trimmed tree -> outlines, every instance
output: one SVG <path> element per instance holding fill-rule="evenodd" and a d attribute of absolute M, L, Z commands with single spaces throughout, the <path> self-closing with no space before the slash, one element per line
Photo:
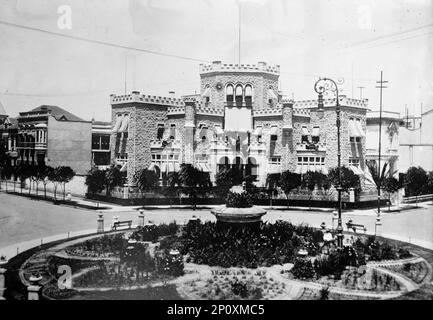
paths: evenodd
<path fill-rule="evenodd" d="M 41 176 L 42 180 L 41 181 L 43 185 L 44 189 L 44 197 L 47 198 L 47 192 L 46 194 L 47 189 L 47 185 L 50 181 L 49 177 L 51 177 L 54 170 L 54 168 L 50 166 L 44 166 L 43 168 L 43 172 L 41 172 Z"/>
<path fill-rule="evenodd" d="M 390 212 L 391 199 L 391 195 L 398 191 L 400 188 L 400 182 L 395 178 L 391 176 L 389 177 L 387 177 L 383 180 L 381 185 L 384 191 L 387 192 L 388 196 L 388 209 Z"/>
<path fill-rule="evenodd" d="M 417 204 L 417 197 L 425 192 L 427 188 L 428 181 L 428 177 L 426 171 L 421 167 L 410 167 L 407 171 L 404 183 L 406 196 L 416 196 L 416 206 Z"/>
<path fill-rule="evenodd" d="M 179 203 L 181 204 L 181 194 L 180 186 L 179 173 L 177 172 L 169 172 L 166 176 L 165 181 L 166 179 L 165 183 L 164 194 L 170 199 L 174 197 L 178 197 L 179 199 Z M 172 203 L 171 199 L 169 203 Z"/>
<path fill-rule="evenodd" d="M 142 169 L 136 173 L 134 177 L 136 185 L 140 190 L 142 193 L 144 201 L 145 199 L 145 192 L 153 191 L 159 188 L 159 176 L 155 171 L 146 169 Z M 145 205 L 146 204 L 143 204 L 143 209 Z"/>
<path fill-rule="evenodd" d="M 301 175 L 296 173 L 290 172 L 292 171 L 287 170 L 287 171 L 282 172 L 281 177 L 280 175 L 279 185 L 285 194 L 287 199 L 287 205 L 289 208 L 289 193 L 293 190 L 301 186 L 302 181 L 301 179 Z"/>
<path fill-rule="evenodd" d="M 122 186 L 126 181 L 126 174 L 122 172 L 121 172 L 119 167 L 115 165 L 111 165 L 109 169 L 106 170 L 105 175 L 106 179 L 105 184 L 107 195 L 108 196 L 110 196 L 113 189 L 117 186 Z"/>
<path fill-rule="evenodd" d="M 88 189 L 88 193 L 92 194 L 93 195 L 99 193 L 103 191 L 105 187 L 105 173 L 103 170 L 99 170 L 99 169 L 95 167 L 91 169 L 86 177 L 85 184 L 87 185 Z"/>
<path fill-rule="evenodd" d="M 67 166 L 62 166 L 58 168 L 58 178 L 60 182 L 63 186 L 63 200 L 65 200 L 65 191 L 66 183 L 70 182 L 76 174 L 71 167 Z"/>
<path fill-rule="evenodd" d="M 281 179 L 281 174 L 279 173 L 271 173 L 273 174 L 268 174 L 267 177 L 265 186 L 266 192 L 267 192 L 270 199 L 270 206 L 272 206 L 273 196 L 277 195 L 277 188 Z"/>
<path fill-rule="evenodd" d="M 215 176 L 215 181 L 216 191 L 217 195 L 221 198 L 223 198 L 227 195 L 229 191 L 234 185 L 234 178 L 233 169 L 229 166 L 223 166 L 218 172 Z"/>
<path fill-rule="evenodd" d="M 212 182 L 211 184 L 209 173 L 201 171 L 194 167 L 190 164 L 182 164 L 181 169 L 179 173 L 179 180 L 183 193 L 187 194 L 192 200 L 194 211 L 196 208 L 198 195 L 204 195 L 210 191 L 212 187 Z"/>
<path fill-rule="evenodd" d="M 359 176 L 354 173 L 353 172 L 353 171 L 348 168 L 342 165 L 341 170 L 341 185 L 342 191 L 347 192 L 352 188 L 358 191 L 361 190 L 361 186 Z M 338 175 L 338 168 L 332 168 L 329 172 L 328 176 L 330 180 L 334 186 L 338 186 L 339 182 Z"/>

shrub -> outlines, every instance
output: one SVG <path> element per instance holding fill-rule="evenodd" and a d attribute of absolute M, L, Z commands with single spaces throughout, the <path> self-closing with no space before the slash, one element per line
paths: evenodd
<path fill-rule="evenodd" d="M 292 262 L 297 251 L 300 247 L 307 248 L 310 254 L 315 254 L 318 249 L 318 244 L 314 241 L 313 236 L 314 229 L 307 226 L 295 226 L 287 222 L 278 221 L 273 224 L 262 223 L 258 228 L 242 227 L 229 227 L 222 228 L 213 222 L 199 223 L 195 222 L 188 223 L 184 231 L 181 241 L 182 245 L 181 249 L 182 253 L 190 256 L 192 262 L 200 264 L 207 264 L 213 266 L 231 267 L 232 266 L 254 268 L 261 266 L 268 266 Z"/>
<path fill-rule="evenodd" d="M 228 207 L 243 208 L 248 208 L 253 206 L 253 197 L 249 194 L 246 192 L 238 193 L 230 192 L 227 194 L 226 201 L 226 206 Z"/>
<path fill-rule="evenodd" d="M 291 269 L 291 273 L 293 274 L 295 278 L 302 279 L 310 279 L 314 277 L 315 273 L 313 265 L 310 260 L 301 258 L 299 258 L 295 260 L 295 262 L 293 268 Z"/>
<path fill-rule="evenodd" d="M 247 284 L 236 279 L 235 281 L 231 283 L 231 289 L 233 294 L 241 297 L 242 298 L 247 298 L 248 296 L 248 291 Z"/>
<path fill-rule="evenodd" d="M 180 276 L 184 274 L 184 264 L 182 255 L 171 255 L 171 254 L 167 252 L 163 252 L 161 256 L 159 256 L 157 260 L 158 262 L 158 270 L 160 273 L 172 276 Z"/>

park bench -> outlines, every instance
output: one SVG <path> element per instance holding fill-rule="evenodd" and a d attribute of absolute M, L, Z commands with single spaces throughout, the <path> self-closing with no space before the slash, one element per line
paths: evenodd
<path fill-rule="evenodd" d="M 363 232 L 366 233 L 367 229 L 364 225 L 352 223 L 354 222 L 351 220 L 349 220 L 346 224 L 348 230 L 351 229 L 356 233 L 358 229 L 359 230 L 365 231 Z"/>
<path fill-rule="evenodd" d="M 118 221 L 114 222 L 112 226 L 112 230 L 117 230 L 117 228 L 124 226 L 128 226 L 129 229 L 131 229 L 132 224 L 132 220 L 127 220 L 125 221 Z"/>

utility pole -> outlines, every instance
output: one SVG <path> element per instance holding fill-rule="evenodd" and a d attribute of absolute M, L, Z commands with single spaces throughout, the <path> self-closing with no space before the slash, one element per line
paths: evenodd
<path fill-rule="evenodd" d="M 239 19 L 238 26 L 238 37 L 239 35 L 238 44 L 238 55 L 239 53 L 238 62 L 239 66 L 241 63 L 241 0 L 239 3 L 239 14 L 238 21 Z"/>
<path fill-rule="evenodd" d="M 360 100 L 362 100 L 362 90 L 366 87 L 360 86 L 356 88 L 360 89 Z"/>
<path fill-rule="evenodd" d="M 380 89 L 380 100 L 379 123 L 379 136 L 378 155 L 379 153 L 378 160 L 378 167 L 377 171 L 378 177 L 378 183 L 377 187 L 378 195 L 378 208 L 376 221 L 375 228 L 375 234 L 380 236 L 381 218 L 380 214 L 381 210 L 380 204 L 381 200 L 381 184 L 382 180 L 381 171 L 381 136 L 382 130 L 381 132 L 382 122 L 382 102 L 383 92 L 382 92 L 384 88 L 388 88 L 387 87 L 383 85 L 389 82 L 388 81 L 384 81 L 383 78 L 383 71 L 381 71 L 381 76 L 380 81 L 376 81 L 377 85 L 378 83 L 379 85 L 375 87 Z"/>
<path fill-rule="evenodd" d="M 124 93 L 126 96 L 127 90 L 127 56 L 125 56 L 125 72 L 124 87 Z"/>

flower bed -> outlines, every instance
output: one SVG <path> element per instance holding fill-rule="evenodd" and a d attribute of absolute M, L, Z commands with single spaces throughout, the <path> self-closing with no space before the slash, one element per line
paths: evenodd
<path fill-rule="evenodd" d="M 416 283 L 419 284 L 423 283 L 426 278 L 428 274 L 428 268 L 425 262 L 423 261 L 419 261 L 421 262 L 411 263 L 406 263 L 402 265 L 400 265 L 384 266 L 383 268 L 399 273 L 407 277 L 412 280 Z"/>
<path fill-rule="evenodd" d="M 66 253 L 72 256 L 76 256 L 92 258 L 107 258 L 119 256 L 120 252 L 124 250 L 127 245 L 127 241 L 124 236 L 124 234 L 116 234 L 114 235 L 105 235 L 102 237 L 84 241 L 84 242 L 71 246 L 65 249 Z"/>
<path fill-rule="evenodd" d="M 285 284 L 275 279 L 264 270 L 239 269 L 226 269 L 212 270 L 212 275 L 183 283 L 179 287 L 179 291 L 188 296 L 188 299 L 234 300 L 247 300 L 270 299 L 282 299 L 287 298 L 289 293 Z"/>
<path fill-rule="evenodd" d="M 188 261 L 199 264 L 206 264 L 212 266 L 233 267 L 231 266 L 254 268 L 261 266 L 269 266 L 291 262 L 300 248 L 308 249 L 309 254 L 314 255 L 318 252 L 319 244 L 323 238 L 323 233 L 305 225 L 295 226 L 287 222 L 278 221 L 274 224 L 262 223 L 258 229 L 230 227 L 222 228 L 218 227 L 216 223 L 209 222 L 203 223 L 188 223 L 184 231 L 182 238 L 182 253 L 189 256 Z"/>

